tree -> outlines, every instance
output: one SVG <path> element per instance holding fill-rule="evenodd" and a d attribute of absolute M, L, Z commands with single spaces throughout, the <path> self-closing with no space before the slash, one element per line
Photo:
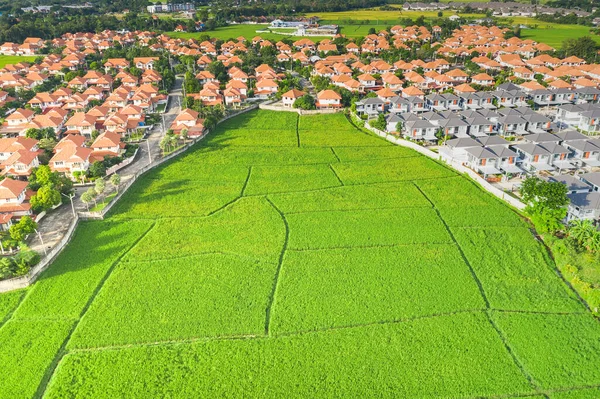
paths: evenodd
<path fill-rule="evenodd" d="M 81 199 L 86 205 L 89 212 L 89 205 L 93 200 L 94 202 L 94 197 L 90 192 L 89 190 L 88 190 L 81 195 Z"/>
<path fill-rule="evenodd" d="M 401 133 L 403 128 L 403 125 L 401 121 L 400 121 L 398 122 L 397 123 L 395 127 L 396 131 L 396 132 Z"/>
<path fill-rule="evenodd" d="M 30 200 L 31 205 L 34 211 L 39 212 L 46 211 L 56 205 L 61 204 L 61 196 L 60 192 L 49 185 L 45 185 L 40 187 L 36 194 L 33 195 Z"/>
<path fill-rule="evenodd" d="M 591 220 L 572 220 L 569 225 L 568 235 L 573 239 L 581 246 L 585 247 L 590 252 L 596 252 L 600 251 L 600 233 L 593 224 Z"/>
<path fill-rule="evenodd" d="M 381 112 L 376 119 L 369 122 L 370 126 L 379 130 L 384 131 L 386 130 L 386 127 L 387 123 L 385 117 Z"/>
<path fill-rule="evenodd" d="M 35 169 L 29 178 L 29 187 L 33 190 L 38 190 L 40 187 L 45 186 L 56 187 L 60 181 L 58 172 L 53 172 L 48 165 L 41 165 Z"/>
<path fill-rule="evenodd" d="M 313 98 L 310 94 L 305 94 L 294 101 L 293 106 L 295 108 L 306 110 L 312 110 L 316 109 L 314 96 Z"/>
<path fill-rule="evenodd" d="M 184 86 L 186 94 L 192 93 L 196 93 L 200 92 L 202 87 L 198 79 L 196 79 L 194 75 L 189 71 L 188 70 L 185 74 L 184 82 Z"/>
<path fill-rule="evenodd" d="M 118 193 L 119 185 L 121 181 L 121 176 L 116 173 L 115 173 L 111 175 L 110 179 L 110 183 L 114 186 L 117 193 Z"/>
<path fill-rule="evenodd" d="M 34 232 L 37 228 L 37 224 L 31 217 L 27 216 L 23 216 L 18 223 L 12 225 L 9 229 L 9 234 L 12 239 L 19 242 L 23 242 L 26 236 Z"/>
<path fill-rule="evenodd" d="M 570 203 L 567 194 L 567 187 L 563 184 L 559 182 L 550 182 L 544 181 L 537 177 L 530 177 L 523 181 L 520 191 L 523 201 L 526 205 L 525 212 L 530 216 L 533 223 L 540 232 L 549 232 L 554 233 L 562 229 L 561 221 L 566 216 L 567 212 L 566 206 Z"/>
<path fill-rule="evenodd" d="M 97 194 L 95 190 L 95 188 L 91 187 L 83 194 L 87 194 L 87 196 L 91 198 L 91 201 L 92 199 L 97 206 L 97 203 L 96 198 Z M 83 195 L 82 196 L 83 198 Z"/>
<path fill-rule="evenodd" d="M 159 146 L 163 153 L 163 155 L 169 150 L 172 142 L 171 139 L 171 135 L 167 133 L 161 140 L 159 143 Z"/>
<path fill-rule="evenodd" d="M 94 191 L 95 191 L 97 195 L 101 195 L 105 190 L 106 186 L 104 179 L 100 178 L 95 181 Z"/>
<path fill-rule="evenodd" d="M 90 165 L 89 169 L 89 173 L 90 177 L 103 177 L 106 173 L 106 167 L 102 161 L 95 161 Z"/>
<path fill-rule="evenodd" d="M 593 61 L 597 55 L 598 45 L 595 41 L 588 36 L 584 36 L 579 38 L 573 39 L 568 39 L 563 42 L 562 50 L 565 56 L 576 56 L 584 59 L 589 61 Z"/>
<path fill-rule="evenodd" d="M 184 129 L 186 128 L 182 129 L 180 133 L 180 137 L 183 141 L 185 143 L 187 141 L 188 137 L 188 129 Z"/>

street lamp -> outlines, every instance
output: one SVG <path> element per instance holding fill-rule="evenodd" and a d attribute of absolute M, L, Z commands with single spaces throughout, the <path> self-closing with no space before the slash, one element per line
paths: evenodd
<path fill-rule="evenodd" d="M 47 255 L 47 250 L 43 241 L 41 233 L 36 229 L 35 228 L 35 232 L 39 235 L 38 236 L 41 242 L 41 244 L 44 250 L 44 254 Z"/>
<path fill-rule="evenodd" d="M 151 150 L 149 142 L 150 140 L 149 136 L 146 141 L 147 141 L 147 148 L 149 160 L 149 164 L 153 163 L 152 162 Z"/>
<path fill-rule="evenodd" d="M 74 206 L 73 199 L 75 196 L 75 194 L 74 193 L 69 196 L 63 193 L 60 194 L 70 199 L 72 210 L 73 216 L 76 217 L 76 214 Z"/>

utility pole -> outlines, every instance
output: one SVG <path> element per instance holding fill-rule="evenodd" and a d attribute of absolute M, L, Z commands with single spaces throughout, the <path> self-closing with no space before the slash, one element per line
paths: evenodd
<path fill-rule="evenodd" d="M 41 233 L 36 229 L 35 230 L 36 234 L 37 233 L 42 245 L 44 252 L 45 255 L 47 255 L 47 250 L 43 241 Z"/>
<path fill-rule="evenodd" d="M 60 194 L 70 199 L 72 209 L 72 213 L 75 218 L 76 216 L 76 214 L 74 206 L 73 199 L 75 196 L 75 194 L 68 196 L 66 194 L 62 193 Z"/>
<path fill-rule="evenodd" d="M 147 148 L 149 160 L 149 164 L 153 163 L 152 162 L 152 158 L 150 146 L 149 141 L 150 140 L 148 137 L 147 142 Z"/>

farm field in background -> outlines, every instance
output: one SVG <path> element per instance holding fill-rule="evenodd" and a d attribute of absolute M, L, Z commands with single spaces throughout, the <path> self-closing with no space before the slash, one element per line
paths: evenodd
<path fill-rule="evenodd" d="M 553 259 L 533 235 L 522 217 L 458 173 L 409 149 L 400 147 L 355 128 L 343 114 L 310 116 L 254 110 L 225 122 L 190 151 L 144 175 L 123 197 L 105 221 L 82 222 L 69 246 L 31 288 L 0 295 L 0 398 L 129 397 L 314 397 L 520 397 L 561 399 L 598 397 L 600 382 L 600 324 L 558 274 Z"/>
<path fill-rule="evenodd" d="M 438 18 L 438 11 L 404 11 L 399 8 L 395 11 L 388 11 L 377 8 L 336 12 L 324 12 L 311 14 L 306 16 L 318 16 L 323 24 L 336 24 L 340 26 L 340 32 L 346 36 L 354 38 L 366 36 L 371 28 L 379 31 L 400 23 L 403 18 L 410 18 L 414 20 L 423 15 L 427 21 Z M 545 43 L 557 49 L 561 47 L 564 40 L 571 38 L 578 38 L 584 36 L 590 36 L 600 44 L 600 36 L 591 34 L 590 27 L 579 25 L 572 25 L 548 23 L 529 17 L 520 17 L 501 17 L 497 19 L 502 22 L 507 22 L 513 25 L 529 25 L 531 29 L 522 29 L 521 37 Z M 260 36 L 266 39 L 275 41 L 287 36 L 272 32 L 255 32 L 259 30 L 268 29 L 269 24 L 238 24 L 219 28 L 205 33 L 213 37 L 224 40 L 241 36 L 250 39 L 255 36 Z M 454 10 L 443 10 L 443 17 L 448 17 L 452 15 L 457 15 L 467 18 L 484 18 L 485 14 L 471 13 L 461 13 Z M 174 32 L 166 32 L 169 36 L 186 39 L 191 38 L 199 38 L 202 33 Z M 310 37 L 311 40 L 317 41 L 331 37 Z M 302 38 L 297 36 L 289 36 L 293 41 Z"/>
<path fill-rule="evenodd" d="M 4 68 L 7 64 L 15 64 L 21 62 L 33 62 L 36 58 L 38 56 L 28 56 L 8 55 L 0 55 L 0 68 Z"/>

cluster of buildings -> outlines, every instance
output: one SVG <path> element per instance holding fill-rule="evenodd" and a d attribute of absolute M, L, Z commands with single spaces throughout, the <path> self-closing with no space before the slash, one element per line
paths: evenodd
<path fill-rule="evenodd" d="M 46 55 L 40 63 L 21 62 L 7 65 L 0 70 L 0 107 L 17 100 L 7 94 L 14 89 L 18 96 L 28 90 L 32 97 L 21 107 L 8 110 L 0 127 L 0 175 L 7 177 L 0 182 L 0 224 L 3 229 L 9 226 L 12 219 L 33 213 L 29 201 L 34 193 L 27 189 L 27 179 L 44 158 L 51 170 L 61 172 L 75 181 L 85 178 L 91 165 L 95 162 L 124 156 L 127 137 L 146 128 L 146 114 L 156 112 L 161 103 L 166 106 L 167 96 L 158 92 L 163 78 L 154 68 L 160 57 L 108 58 L 98 69 L 90 69 L 84 56 L 99 53 L 119 42 L 125 45 L 131 45 L 155 36 L 138 32 L 120 34 L 108 31 L 97 34 L 81 33 L 69 34 L 45 43 L 37 38 L 27 38 L 24 43 L 37 49 L 47 45 L 65 48 L 61 54 Z M 31 129 L 42 132 L 53 131 L 58 140 L 49 156 L 44 153 L 50 149 L 41 150 L 39 140 L 26 136 Z M 38 86 L 48 82 L 52 76 L 58 76 L 49 87 L 50 91 L 41 91 Z M 1 49 L 22 49 L 21 45 L 4 44 Z M 130 72 L 133 66 L 143 71 L 134 75 Z M 66 71 L 75 73 L 66 81 Z"/>
<path fill-rule="evenodd" d="M 338 34 L 339 26 L 334 24 L 324 25 L 318 24 L 314 19 L 303 21 L 285 21 L 278 19 L 271 21 L 269 28 L 272 29 L 281 29 L 285 30 L 294 29 L 293 34 L 297 36 L 325 36 Z"/>
<path fill-rule="evenodd" d="M 449 3 L 435 2 L 426 3 L 418 2 L 405 2 L 402 7 L 404 10 L 421 11 L 461 10 L 467 7 L 473 10 L 484 13 L 491 10 L 493 16 L 500 17 L 520 16 L 527 17 L 534 17 L 540 15 L 565 15 L 573 13 L 579 17 L 588 17 L 590 13 L 582 10 L 550 7 L 539 4 L 533 4 L 514 2 L 502 2 L 493 1 L 489 2 L 447 2 Z"/>
<path fill-rule="evenodd" d="M 21 44 L 14 43 L 10 42 L 6 42 L 0 45 L 0 54 L 5 55 L 34 55 L 44 46 L 44 42 L 41 38 L 37 38 L 29 37 Z"/>
<path fill-rule="evenodd" d="M 195 11 L 195 4 L 187 2 L 189 3 L 158 3 L 150 5 L 146 7 L 149 13 L 169 13 L 174 12 Z"/>
<path fill-rule="evenodd" d="M 360 45 L 351 40 L 341 49 L 331 40 L 314 41 L 306 37 L 290 43 L 268 41 L 258 36 L 248 40 L 242 37 L 217 45 L 215 41 L 174 38 L 149 32 L 112 32 L 67 34 L 48 43 L 52 46 L 65 46 L 63 55 L 47 55 L 40 64 L 22 63 L 5 67 L 0 74 L 0 101 L 10 101 L 6 88 L 31 89 L 53 75 L 64 75 L 65 68 L 78 74 L 52 91 L 36 93 L 25 108 L 9 113 L 0 131 L 4 136 L 22 137 L 29 128 L 54 128 L 62 137 L 50 162 L 51 167 L 73 177 L 96 159 L 123 153 L 122 138 L 145 126 L 145 115 L 167 100 L 159 91 L 162 77 L 155 71 L 156 57 L 106 59 L 101 69 L 91 70 L 85 64 L 85 54 L 100 53 L 115 42 L 145 47 L 174 56 L 191 56 L 195 58 L 197 93 L 184 93 L 207 106 L 238 107 L 251 98 L 270 99 L 278 92 L 284 69 L 293 62 L 310 68 L 314 76 L 326 77 L 332 85 L 357 93 L 361 99 L 355 104 L 356 112 L 368 121 L 385 116 L 387 131 L 414 140 L 433 143 L 444 142 L 439 155 L 465 164 L 488 177 L 540 173 L 594 172 L 600 155 L 598 141 L 590 136 L 600 130 L 600 65 L 590 64 L 576 57 L 555 58 L 550 46 L 518 38 L 504 39 L 504 30 L 495 27 L 463 26 L 444 39 L 440 27 L 394 26 L 389 30 L 368 35 Z M 426 42 L 438 50 L 434 59 L 387 62 L 381 58 L 389 50 L 416 48 Z M 260 48 L 271 47 L 276 50 L 276 65 L 263 64 L 249 71 L 237 54 L 248 51 L 247 41 Z M 204 122 L 194 110 L 189 109 L 182 112 L 169 127 L 175 134 L 203 135 Z M 342 96 L 334 90 L 326 89 L 316 94 L 316 108 L 333 109 L 342 108 Z M 290 107 L 307 92 L 295 89 L 282 94 L 283 106 Z M 208 66 L 215 61 L 221 61 L 227 70 L 217 78 Z M 509 72 L 507 82 L 498 85 L 499 71 Z M 132 75 L 129 71 L 134 66 L 144 72 L 138 76 Z M 468 69 L 464 67 L 464 57 L 469 59 Z"/>

